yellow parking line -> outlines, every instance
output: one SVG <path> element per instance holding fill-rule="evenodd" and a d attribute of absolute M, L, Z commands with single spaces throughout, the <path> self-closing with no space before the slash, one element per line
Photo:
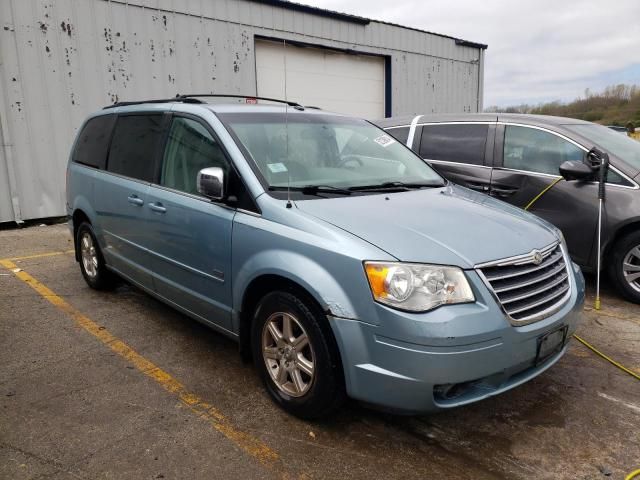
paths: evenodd
<path fill-rule="evenodd" d="M 5 260 L 12 261 L 19 261 L 46 257 L 62 255 L 74 253 L 74 250 L 65 250 L 67 251 L 62 251 L 48 252 L 24 256 L 9 258 Z"/>
<path fill-rule="evenodd" d="M 212 405 L 204 401 L 197 395 L 188 391 L 182 384 L 168 373 L 138 353 L 125 343 L 83 314 L 46 286 L 23 270 L 19 269 L 11 259 L 0 260 L 0 265 L 13 272 L 15 276 L 27 284 L 45 299 L 68 315 L 81 327 L 119 355 L 131 363 L 137 370 L 151 378 L 166 390 L 175 396 L 194 413 L 209 423 L 219 432 L 247 453 L 256 459 L 264 466 L 280 472 L 283 478 L 291 478 L 287 473 L 279 460 L 279 455 L 259 439 L 234 427 L 228 419 L 217 409 Z"/>

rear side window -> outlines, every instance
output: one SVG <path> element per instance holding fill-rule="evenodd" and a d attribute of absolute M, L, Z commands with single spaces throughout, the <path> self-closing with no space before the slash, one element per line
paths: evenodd
<path fill-rule="evenodd" d="M 162 132 L 163 114 L 154 114 L 152 115 L 131 115 L 118 117 L 109 154 L 107 166 L 108 171 L 136 179 L 151 182 L 154 178 L 156 153 L 162 140 Z"/>
<path fill-rule="evenodd" d="M 387 132 L 397 140 L 401 143 L 406 145 L 408 139 L 409 131 L 409 127 L 395 127 L 387 129 Z"/>
<path fill-rule="evenodd" d="M 72 157 L 74 162 L 96 168 L 103 169 L 105 168 L 110 139 L 115 120 L 115 115 L 102 115 L 88 120 L 78 137 Z"/>
<path fill-rule="evenodd" d="M 484 165 L 485 150 L 488 128 L 488 124 L 441 124 L 439 125 L 423 125 L 420 147 L 420 154 L 424 159 L 439 160 L 476 165 Z"/>

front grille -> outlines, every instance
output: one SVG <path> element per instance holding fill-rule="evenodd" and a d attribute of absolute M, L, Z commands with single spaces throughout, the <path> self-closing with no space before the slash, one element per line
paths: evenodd
<path fill-rule="evenodd" d="M 504 310 L 515 324 L 529 323 L 547 317 L 559 309 L 566 301 L 570 291 L 570 285 L 569 276 L 562 249 L 559 244 L 554 244 L 537 251 L 520 256 L 488 263 L 476 267 L 496 295 Z M 534 261 L 537 256 L 538 264 Z"/>

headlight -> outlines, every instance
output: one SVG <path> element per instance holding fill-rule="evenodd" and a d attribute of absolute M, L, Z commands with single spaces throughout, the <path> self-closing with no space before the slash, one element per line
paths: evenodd
<path fill-rule="evenodd" d="M 464 303 L 476 301 L 474 295 L 464 274 L 460 268 L 445 266 L 391 262 L 365 262 L 365 271 L 375 300 L 383 304 L 403 310 L 419 312 L 427 311 L 444 304 Z"/>

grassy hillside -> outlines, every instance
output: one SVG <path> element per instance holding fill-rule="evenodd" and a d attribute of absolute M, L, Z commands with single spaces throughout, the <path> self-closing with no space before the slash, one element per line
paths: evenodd
<path fill-rule="evenodd" d="M 490 107 L 484 111 L 493 112 L 518 113 L 527 113 L 562 116 L 581 119 L 607 125 L 615 125 L 626 126 L 631 122 L 636 128 L 640 128 L 640 85 L 625 85 L 607 86 L 602 92 L 594 93 L 587 89 L 584 96 L 569 103 L 564 103 L 557 101 L 535 105 L 524 104 L 510 107 Z"/>

